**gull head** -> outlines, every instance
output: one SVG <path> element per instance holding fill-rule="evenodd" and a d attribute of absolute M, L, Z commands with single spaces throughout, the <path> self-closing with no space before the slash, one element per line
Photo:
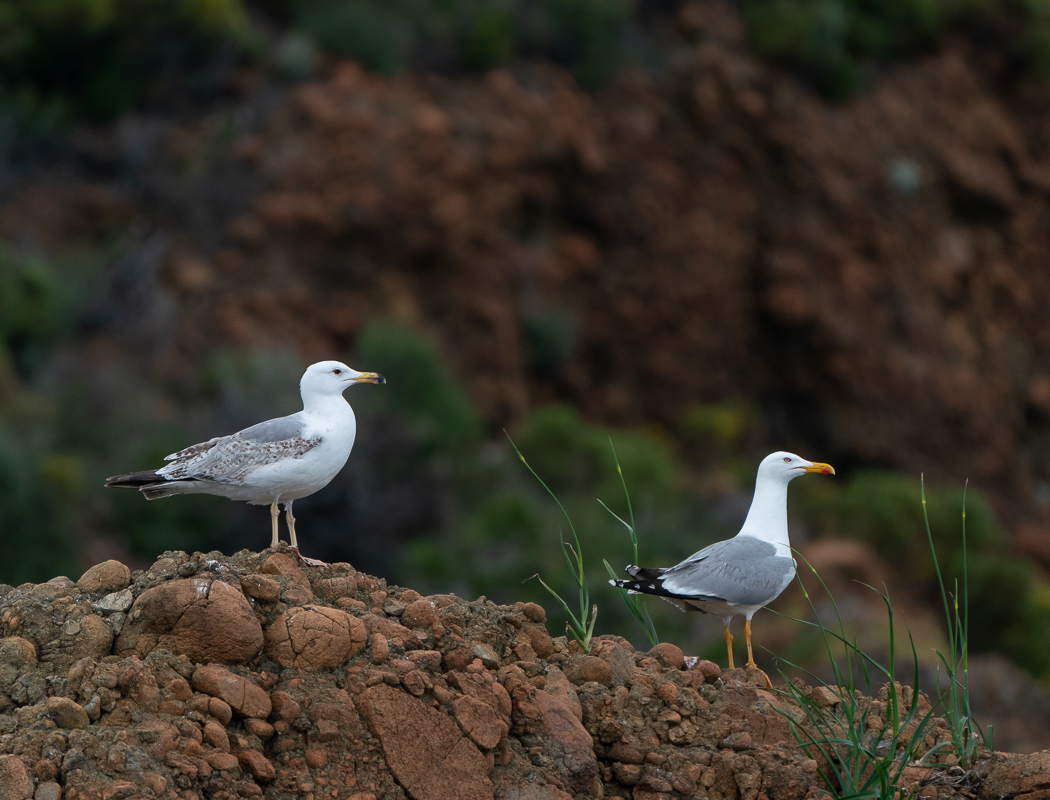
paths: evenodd
<path fill-rule="evenodd" d="M 301 379 L 300 386 L 302 394 L 319 395 L 339 395 L 352 384 L 359 383 L 385 384 L 386 380 L 382 375 L 372 372 L 359 372 L 338 361 L 322 361 L 309 366 Z"/>
<path fill-rule="evenodd" d="M 793 453 L 783 451 L 779 451 L 766 456 L 759 465 L 758 474 L 759 479 L 779 480 L 786 483 L 799 476 L 808 473 L 835 474 L 834 468 L 829 464 L 809 461 Z"/>

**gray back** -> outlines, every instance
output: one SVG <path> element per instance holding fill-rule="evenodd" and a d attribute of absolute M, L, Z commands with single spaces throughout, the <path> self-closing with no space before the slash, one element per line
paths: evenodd
<path fill-rule="evenodd" d="M 793 559 L 776 555 L 775 545 L 749 536 L 739 536 L 712 545 L 698 552 L 678 565 L 667 570 L 662 577 L 662 588 L 684 596 L 703 596 L 723 599 L 732 604 L 747 605 L 759 605 L 770 601 L 782 591 L 794 575 L 795 567 Z"/>

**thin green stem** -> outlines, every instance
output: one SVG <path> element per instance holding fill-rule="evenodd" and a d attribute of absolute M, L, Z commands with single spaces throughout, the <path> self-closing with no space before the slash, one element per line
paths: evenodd
<path fill-rule="evenodd" d="M 582 548 L 576 531 L 570 516 L 558 497 L 531 466 L 508 434 L 507 438 L 520 460 L 556 503 L 567 523 L 572 535 L 573 543 L 566 541 L 563 532 L 559 529 L 559 536 L 563 555 L 577 589 L 579 604 L 579 615 L 574 614 L 565 600 L 538 575 L 535 576 L 541 583 L 563 606 L 569 618 L 568 629 L 585 653 L 589 651 L 597 614 L 597 604 L 591 604 L 586 577 Z"/>

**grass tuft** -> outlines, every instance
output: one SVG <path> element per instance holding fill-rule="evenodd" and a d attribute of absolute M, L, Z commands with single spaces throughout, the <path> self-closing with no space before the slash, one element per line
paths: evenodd
<path fill-rule="evenodd" d="M 569 618 L 566 626 L 567 632 L 580 646 L 584 653 L 589 653 L 597 616 L 597 604 L 591 604 L 584 566 L 582 548 L 574 526 L 568 513 L 557 496 L 529 464 L 508 434 L 508 439 L 519 459 L 554 500 L 565 518 L 572 536 L 572 543 L 567 541 L 560 530 L 560 540 L 563 554 L 577 589 L 579 612 L 575 613 L 564 598 L 544 580 L 538 573 L 534 576 L 555 599 L 560 602 Z"/>
<path fill-rule="evenodd" d="M 889 629 L 889 664 L 883 665 L 861 649 L 854 635 L 847 634 L 838 606 L 823 580 L 809 562 L 799 555 L 827 592 L 835 612 L 837 630 L 830 629 L 821 622 L 798 621 L 819 630 L 834 676 L 834 683 L 826 682 L 795 664 L 786 663 L 816 681 L 819 692 L 785 679 L 786 687 L 783 693 L 801 709 L 801 720 L 780 709 L 800 747 L 819 764 L 818 770 L 828 792 L 843 800 L 878 798 L 888 800 L 898 798 L 905 768 L 911 765 L 925 745 L 926 730 L 934 715 L 933 706 L 921 712 L 918 657 L 910 630 L 908 636 L 912 659 L 911 685 L 901 685 L 897 677 L 894 613 L 888 594 L 862 583 L 879 595 L 886 607 Z M 836 644 L 844 647 L 845 669 L 835 657 Z M 879 700 L 873 697 L 879 678 L 887 681 Z M 816 608 L 803 584 L 803 592 L 816 618 Z"/>
<path fill-rule="evenodd" d="M 973 718 L 968 685 L 969 588 L 966 528 L 965 486 L 962 496 L 962 587 L 956 579 L 953 592 L 949 592 L 939 563 L 928 513 L 925 486 L 922 481 L 920 494 L 927 537 L 940 590 L 948 632 L 948 654 L 936 652 L 947 679 L 947 688 L 940 690 L 937 703 L 921 710 L 918 659 L 912 634 L 908 632 L 913 667 L 910 686 L 897 682 L 894 612 L 887 592 L 862 584 L 878 594 L 885 604 L 889 626 L 889 665 L 881 664 L 861 649 L 855 636 L 849 636 L 834 598 L 812 565 L 799 555 L 827 593 L 835 613 L 837 630 L 828 628 L 820 620 L 809 594 L 799 576 L 799 583 L 817 621 L 796 620 L 820 631 L 835 681 L 830 684 L 803 670 L 818 683 L 814 691 L 789 681 L 784 692 L 801 710 L 800 719 L 781 709 L 799 746 L 822 766 L 818 769 L 828 791 L 838 798 L 898 798 L 912 795 L 902 786 L 906 767 L 930 765 L 938 752 L 954 756 L 956 766 L 968 774 L 984 748 L 992 749 L 993 728 L 982 729 Z M 942 711 L 950 739 L 925 747 L 926 733 L 938 709 Z M 873 677 L 888 680 L 878 701 L 873 699 Z M 833 653 L 839 643 L 844 649 L 844 667 Z M 859 692 L 856 677 L 859 673 L 863 684 Z M 884 720 L 873 731 L 872 720 Z"/>
<path fill-rule="evenodd" d="M 641 624 L 650 643 L 653 647 L 660 642 L 647 607 L 643 602 L 640 595 L 631 593 L 621 587 L 617 587 L 618 593 L 633 617 Z M 617 470 L 624 492 L 628 511 L 629 521 L 625 520 L 614 512 L 599 497 L 598 501 L 606 511 L 627 528 L 633 548 L 633 563 L 638 565 L 638 543 L 633 509 L 623 472 L 612 441 L 611 436 L 609 440 Z M 611 580 L 617 580 L 617 574 L 607 559 L 602 559 Z"/>
<path fill-rule="evenodd" d="M 945 612 L 949 645 L 947 655 L 938 651 L 939 662 L 946 672 L 947 688 L 942 691 L 940 699 L 952 738 L 952 749 L 962 769 L 967 770 L 972 767 L 982 747 L 993 750 L 993 730 L 991 725 L 984 729 L 974 720 L 971 707 L 968 679 L 968 646 L 969 636 L 968 569 L 966 527 L 966 490 L 968 483 L 964 486 L 962 504 L 962 589 L 960 596 L 958 579 L 953 594 L 947 591 L 937 556 L 928 515 L 924 481 L 921 479 L 921 499 L 925 526 Z"/>

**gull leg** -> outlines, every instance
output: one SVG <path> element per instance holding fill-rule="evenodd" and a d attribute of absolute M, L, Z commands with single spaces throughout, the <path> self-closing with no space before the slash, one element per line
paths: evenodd
<path fill-rule="evenodd" d="M 276 549 L 279 541 L 278 532 L 278 524 L 279 512 L 276 498 L 271 505 L 270 510 L 272 522 L 272 537 L 270 549 Z"/>
<path fill-rule="evenodd" d="M 298 547 L 295 529 L 295 519 L 292 513 L 292 503 L 295 501 L 289 501 L 284 506 L 286 522 L 289 532 L 291 548 L 303 563 L 311 566 L 324 567 L 328 567 L 327 563 L 323 561 L 302 556 Z"/>
<path fill-rule="evenodd" d="M 753 658 L 751 639 L 751 624 L 750 619 L 746 619 L 745 624 L 745 636 L 748 655 L 747 668 L 754 669 L 761 673 L 765 680 L 768 689 L 773 689 L 772 684 L 767 674 L 757 666 Z"/>
<path fill-rule="evenodd" d="M 728 655 L 728 669 L 734 669 L 734 661 L 732 647 L 733 637 L 730 631 L 729 622 L 726 620 L 724 630 L 724 637 L 726 642 Z"/>
<path fill-rule="evenodd" d="M 287 526 L 289 531 L 290 541 L 291 547 L 297 551 L 298 549 L 295 527 L 295 519 L 292 512 L 292 505 L 294 501 L 290 501 L 284 504 L 285 517 Z"/>

